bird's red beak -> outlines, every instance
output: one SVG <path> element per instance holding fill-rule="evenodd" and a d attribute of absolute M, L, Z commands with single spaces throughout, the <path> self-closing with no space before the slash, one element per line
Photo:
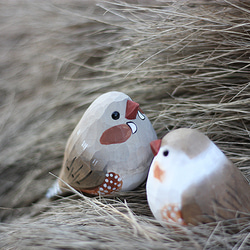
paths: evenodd
<path fill-rule="evenodd" d="M 126 111 L 125 118 L 131 120 L 131 119 L 135 119 L 139 109 L 139 104 L 133 101 L 129 100 L 128 99 L 126 107 Z"/>
<path fill-rule="evenodd" d="M 152 151 L 155 157 L 157 155 L 161 145 L 162 140 L 160 139 L 156 140 L 155 140 L 151 142 L 150 141 L 150 146 Z"/>

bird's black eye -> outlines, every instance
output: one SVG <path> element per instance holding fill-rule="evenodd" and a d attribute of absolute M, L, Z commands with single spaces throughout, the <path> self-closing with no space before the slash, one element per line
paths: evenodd
<path fill-rule="evenodd" d="M 111 116 L 113 118 L 111 119 L 118 120 L 120 117 L 120 113 L 118 111 L 114 111 Z"/>
<path fill-rule="evenodd" d="M 165 150 L 163 153 L 164 156 L 168 156 L 169 152 L 168 150 Z"/>

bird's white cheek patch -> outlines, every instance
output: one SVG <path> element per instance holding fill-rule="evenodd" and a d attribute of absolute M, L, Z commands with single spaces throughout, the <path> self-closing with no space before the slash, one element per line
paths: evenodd
<path fill-rule="evenodd" d="M 158 162 L 156 160 L 153 166 L 153 170 L 154 178 L 155 178 L 161 182 L 163 182 L 163 181 L 165 177 L 165 171 L 161 169 Z"/>
<path fill-rule="evenodd" d="M 138 115 L 141 120 L 145 120 L 145 116 L 140 109 L 139 111 L 138 109 Z"/>
<path fill-rule="evenodd" d="M 129 126 L 132 132 L 132 134 L 136 133 L 137 131 L 137 127 L 135 123 L 133 122 L 127 122 L 126 124 Z"/>

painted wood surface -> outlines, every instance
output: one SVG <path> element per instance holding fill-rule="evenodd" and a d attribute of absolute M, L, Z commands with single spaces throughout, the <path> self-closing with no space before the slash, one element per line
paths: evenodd
<path fill-rule="evenodd" d="M 147 197 L 149 205 L 153 214 L 161 223 L 170 222 L 181 224 L 180 225 L 205 223 L 236 218 L 249 217 L 250 209 L 250 188 L 249 184 L 239 170 L 208 137 L 193 129 L 182 128 L 172 131 L 163 137 L 162 141 L 156 140 L 151 143 L 152 151 L 156 154 L 152 163 L 147 181 Z"/>

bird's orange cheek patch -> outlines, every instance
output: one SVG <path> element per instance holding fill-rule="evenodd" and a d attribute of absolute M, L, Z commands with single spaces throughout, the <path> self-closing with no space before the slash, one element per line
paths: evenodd
<path fill-rule="evenodd" d="M 120 125 L 114 126 L 104 131 L 100 139 L 100 143 L 104 145 L 116 144 L 125 142 L 130 136 L 131 136 L 132 132 L 130 128 L 127 124 L 122 124 Z"/>
<path fill-rule="evenodd" d="M 154 164 L 153 171 L 154 177 L 157 179 L 161 182 L 163 182 L 163 181 L 165 175 L 165 171 L 161 170 L 159 166 L 159 163 L 156 161 Z"/>

